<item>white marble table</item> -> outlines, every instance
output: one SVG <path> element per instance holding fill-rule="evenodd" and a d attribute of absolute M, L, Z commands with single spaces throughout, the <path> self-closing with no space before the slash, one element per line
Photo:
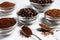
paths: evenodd
<path fill-rule="evenodd" d="M 38 24 L 41 23 L 41 19 L 44 17 L 44 14 L 42 13 L 40 13 L 38 19 L 36 20 L 36 23 L 33 24 L 33 25 L 29 26 L 32 30 L 34 34 L 35 34 L 40 37 L 42 40 L 57 40 L 51 35 L 45 37 L 43 35 L 41 35 L 41 33 L 35 29 L 39 28 L 39 25 Z M 20 27 L 17 26 L 16 27 L 12 35 L 9 36 L 2 39 L 0 39 L 0 40 L 34 40 L 33 38 L 30 37 L 30 38 L 26 38 L 21 35 L 20 35 L 20 32 L 19 32 L 20 31 Z M 18 11 L 19 10 L 24 7 L 23 7 L 28 6 L 30 5 L 29 0 L 14 0 L 16 2 L 16 9 L 12 12 L 12 15 L 9 15 L 9 17 L 14 17 L 17 18 L 17 15 L 16 14 Z M 60 9 L 60 0 L 55 0 L 55 2 L 50 6 L 50 8 L 57 8 Z M 60 40 L 60 31 L 55 33 L 54 35 L 57 39 Z M 4 0 L 3 0 L 4 1 Z M 13 1 L 13 0 L 12 1 Z"/>

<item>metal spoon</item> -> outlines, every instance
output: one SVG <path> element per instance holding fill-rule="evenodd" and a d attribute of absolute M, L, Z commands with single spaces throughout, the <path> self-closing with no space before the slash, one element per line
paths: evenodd
<path fill-rule="evenodd" d="M 25 26 L 23 26 L 25 29 L 22 28 L 22 33 L 27 36 L 31 37 L 35 37 L 36 40 L 41 40 L 38 36 L 32 33 L 31 29 Z M 26 32 L 25 33 L 25 31 L 26 31 Z M 27 34 L 27 32 L 28 32 L 28 33 Z"/>

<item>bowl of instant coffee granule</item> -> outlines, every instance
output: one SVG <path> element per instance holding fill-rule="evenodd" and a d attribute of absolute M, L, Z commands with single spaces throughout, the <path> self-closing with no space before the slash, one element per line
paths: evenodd
<path fill-rule="evenodd" d="M 21 20 L 21 23 L 26 24 L 32 24 L 37 18 L 38 12 L 31 8 L 23 8 L 17 13 L 18 17 L 20 23 Z"/>
<path fill-rule="evenodd" d="M 48 23 L 49 22 L 52 24 L 60 24 L 60 9 L 49 9 L 51 10 L 47 10 L 45 13 L 45 17 L 47 21 L 48 19 Z"/>
<path fill-rule="evenodd" d="M 49 7 L 53 2 L 53 0 L 30 0 L 31 3 L 33 7 L 34 8 L 41 12 L 43 12 L 49 8 Z"/>

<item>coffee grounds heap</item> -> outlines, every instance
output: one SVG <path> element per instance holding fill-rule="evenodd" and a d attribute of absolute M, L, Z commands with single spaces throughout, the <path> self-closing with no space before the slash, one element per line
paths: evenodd
<path fill-rule="evenodd" d="M 22 27 L 22 31 L 26 34 L 24 35 L 30 37 L 32 34 L 32 30 L 26 26 L 25 25 Z"/>
<path fill-rule="evenodd" d="M 60 10 L 58 9 L 52 9 L 47 11 L 46 10 L 45 14 L 53 18 L 60 18 Z"/>
<path fill-rule="evenodd" d="M 15 25 L 16 24 L 16 20 L 13 18 L 1 18 L 0 21 L 0 29 L 6 29 L 11 27 Z"/>
<path fill-rule="evenodd" d="M 37 15 L 38 13 L 34 10 L 31 8 L 25 8 L 21 9 L 18 13 L 19 16 L 26 17 L 32 17 Z"/>
<path fill-rule="evenodd" d="M 0 4 L 0 6 L 1 8 L 10 9 L 15 6 L 15 4 L 10 2 L 4 2 Z"/>

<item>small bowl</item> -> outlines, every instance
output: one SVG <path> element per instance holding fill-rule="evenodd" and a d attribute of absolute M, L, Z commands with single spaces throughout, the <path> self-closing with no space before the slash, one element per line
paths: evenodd
<path fill-rule="evenodd" d="M 0 13 L 1 12 L 5 14 L 9 14 L 11 12 L 15 9 L 15 3 L 11 2 L 10 1 L 3 1 L 0 5 L 1 5 L 0 9 Z M 4 5 L 4 8 L 2 4 L 5 4 L 3 3 L 7 4 L 8 3 L 9 5 L 9 2 L 10 2 L 10 4 L 13 3 L 12 6 L 9 6 L 7 9 Z"/>
<path fill-rule="evenodd" d="M 51 17 L 47 15 L 45 15 L 45 24 L 49 25 L 50 27 L 56 30 L 60 30 L 60 18 L 58 18 L 56 19 Z"/>
<path fill-rule="evenodd" d="M 60 15 L 58 15 L 60 10 L 58 9 L 51 9 L 46 11 L 44 16 L 45 16 L 46 23 L 48 23 L 48 25 L 54 28 L 58 28 L 60 24 Z M 55 16 L 54 14 L 55 12 Z M 50 14 L 49 15 L 49 13 L 50 13 Z M 56 13 L 57 13 L 57 14 L 56 15 Z"/>
<path fill-rule="evenodd" d="M 60 18 L 54 18 L 50 16 L 46 15 L 45 14 L 46 21 L 47 19 L 50 23 L 54 24 L 52 23 L 56 24 L 60 24 Z"/>
<path fill-rule="evenodd" d="M 29 25 L 30 25 L 34 23 L 38 16 L 38 12 L 37 11 L 37 15 L 29 17 L 22 17 L 20 14 L 19 16 L 17 12 L 18 18 L 18 22 L 22 24 Z M 27 8 L 27 7 L 26 6 L 26 8 Z M 34 9 L 33 8 L 33 10 L 34 10 Z M 27 16 L 28 16 L 28 15 L 27 14 Z"/>
<path fill-rule="evenodd" d="M 53 2 L 52 3 L 44 4 L 40 4 L 32 2 L 31 1 L 31 5 L 32 5 L 34 9 L 38 10 L 39 12 L 43 12 L 49 8 L 49 7 Z"/>
<path fill-rule="evenodd" d="M 2 37 L 5 38 L 3 37 L 8 36 L 12 34 L 14 29 L 15 29 L 15 28 L 17 24 L 16 22 L 12 27 L 1 29 L 0 30 L 0 38 Z"/>
<path fill-rule="evenodd" d="M 16 8 L 14 7 L 12 8 L 7 10 L 0 8 L 0 12 L 2 12 L 4 14 L 12 14 L 9 12 L 11 12 Z"/>
<path fill-rule="evenodd" d="M 27 17 L 29 18 L 18 16 L 18 21 L 21 23 L 27 25 L 25 24 L 29 25 L 27 24 L 33 24 L 37 18 L 39 16 L 37 15 L 33 17 Z"/>

